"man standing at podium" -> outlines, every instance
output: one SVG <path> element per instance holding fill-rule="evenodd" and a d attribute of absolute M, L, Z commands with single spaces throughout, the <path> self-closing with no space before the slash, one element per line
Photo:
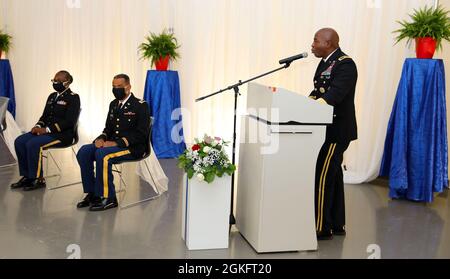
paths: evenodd
<path fill-rule="evenodd" d="M 357 140 L 357 129 L 354 100 L 357 77 L 357 69 L 354 61 L 339 48 L 339 36 L 336 31 L 330 28 L 325 28 L 318 31 L 315 35 L 312 47 L 312 52 L 317 58 L 321 58 L 314 77 L 314 91 L 310 94 L 310 98 L 334 107 L 334 114 L 333 123 L 327 127 L 326 140 L 321 149 L 318 158 L 316 168 L 315 198 L 316 228 L 318 240 L 332 239 L 334 235 L 345 235 L 345 207 L 343 173 L 342 169 L 343 155 L 352 140 Z"/>

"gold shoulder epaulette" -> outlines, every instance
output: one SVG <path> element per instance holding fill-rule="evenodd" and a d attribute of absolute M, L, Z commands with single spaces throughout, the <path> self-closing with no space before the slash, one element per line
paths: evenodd
<path fill-rule="evenodd" d="M 146 101 L 144 100 L 140 100 L 139 103 L 142 104 L 146 103 Z"/>
<path fill-rule="evenodd" d="M 346 55 L 344 56 L 342 56 L 337 60 L 342 61 L 346 59 L 350 59 L 352 58 Z"/>

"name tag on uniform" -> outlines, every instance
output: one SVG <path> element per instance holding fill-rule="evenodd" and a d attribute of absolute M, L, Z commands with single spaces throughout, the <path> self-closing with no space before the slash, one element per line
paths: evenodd
<path fill-rule="evenodd" d="M 128 112 L 123 114 L 126 116 L 134 116 L 137 114 L 133 112 Z"/>
<path fill-rule="evenodd" d="M 60 105 L 66 106 L 67 104 L 67 102 L 63 101 L 58 101 L 57 104 Z"/>

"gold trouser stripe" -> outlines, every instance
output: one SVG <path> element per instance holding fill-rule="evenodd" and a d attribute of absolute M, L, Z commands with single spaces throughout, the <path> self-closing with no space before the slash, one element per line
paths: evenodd
<path fill-rule="evenodd" d="M 58 140 L 52 142 L 40 147 L 40 149 L 38 161 L 37 175 L 35 176 L 38 178 L 40 178 L 41 169 L 42 165 L 42 154 L 44 149 L 60 143 L 62 142 Z"/>
<path fill-rule="evenodd" d="M 328 154 L 324 162 L 324 164 L 321 175 L 319 183 L 319 192 L 317 204 L 318 208 L 318 215 L 316 228 L 317 232 L 322 230 L 323 216 L 323 204 L 325 192 L 325 185 L 326 177 L 327 175 L 330 162 L 335 150 L 336 144 L 331 144 L 329 149 Z"/>
<path fill-rule="evenodd" d="M 119 157 L 131 154 L 132 153 L 128 150 L 124 150 L 126 151 L 116 152 L 118 153 L 112 153 L 104 157 L 103 162 L 103 177 L 104 189 L 103 196 L 104 198 L 108 198 L 109 197 L 108 178 L 108 167 L 109 161 L 110 159 Z"/>
<path fill-rule="evenodd" d="M 318 214 L 316 222 L 316 230 L 319 231 L 319 223 L 321 214 L 320 205 L 321 198 L 322 192 L 322 185 L 323 175 L 325 171 L 327 162 L 330 156 L 332 149 L 332 144 L 331 144 L 327 155 L 324 161 L 324 166 L 323 164 L 322 171 L 320 176 L 319 185 L 319 191 L 317 199 L 317 210 Z"/>
<path fill-rule="evenodd" d="M 55 123 L 55 127 L 57 128 L 58 132 L 59 132 L 63 131 L 61 130 L 59 125 L 57 124 L 59 123 Z"/>
<path fill-rule="evenodd" d="M 332 156 L 333 157 L 335 150 L 337 144 L 334 144 L 333 150 L 328 162 L 325 173 L 323 178 L 322 191 L 322 196 L 321 207 L 322 211 L 320 224 L 319 227 L 320 230 L 318 231 L 321 231 L 323 226 L 323 215 L 324 199 L 325 191 L 326 179 L 328 171 L 329 166 L 331 161 Z"/>

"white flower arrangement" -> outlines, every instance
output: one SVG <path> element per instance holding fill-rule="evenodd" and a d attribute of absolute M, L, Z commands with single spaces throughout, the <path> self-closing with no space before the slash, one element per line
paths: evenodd
<path fill-rule="evenodd" d="M 212 137 L 205 135 L 202 141 L 195 139 L 195 144 L 184 152 L 178 159 L 178 167 L 184 169 L 187 174 L 189 179 L 191 179 L 195 176 L 200 181 L 205 181 L 208 183 L 212 183 L 216 176 L 221 177 L 225 174 L 232 175 L 236 170 L 236 166 L 231 163 L 225 151 L 225 147 L 229 144 L 219 137 Z"/>

